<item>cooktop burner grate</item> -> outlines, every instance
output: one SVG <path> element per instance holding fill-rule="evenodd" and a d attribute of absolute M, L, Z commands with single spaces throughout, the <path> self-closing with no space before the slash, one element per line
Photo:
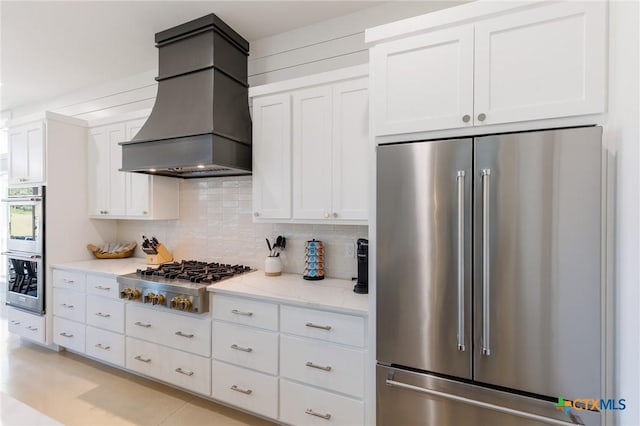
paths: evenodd
<path fill-rule="evenodd" d="M 212 263 L 192 260 L 182 260 L 184 261 L 164 264 L 155 267 L 148 267 L 145 269 L 137 269 L 136 274 L 141 277 L 148 276 L 156 276 L 171 280 L 183 280 L 195 283 L 203 283 L 208 284 L 246 272 L 251 271 L 250 267 L 242 265 L 234 265 L 211 262 Z"/>

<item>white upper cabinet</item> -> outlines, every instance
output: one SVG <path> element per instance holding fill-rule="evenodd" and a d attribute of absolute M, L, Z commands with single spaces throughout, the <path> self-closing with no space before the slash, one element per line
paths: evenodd
<path fill-rule="evenodd" d="M 392 134 L 452 128 L 472 125 L 473 107 L 473 25 L 467 25 L 460 27 L 426 34 L 382 44 L 371 49 L 372 84 L 374 88 L 372 99 L 376 135 Z"/>
<path fill-rule="evenodd" d="M 360 66 L 253 88 L 249 91 L 253 101 L 253 206 L 255 221 L 274 222 L 353 224 L 365 224 L 368 218 L 369 114 L 368 81 L 366 67 Z"/>
<path fill-rule="evenodd" d="M 606 2 L 568 2 L 532 4 L 504 3 L 500 4 L 485 4 L 483 11 L 492 15 L 478 15 L 479 8 L 472 4 L 449 9 L 445 22 L 434 18 L 437 13 L 416 18 L 406 27 L 417 32 L 419 18 L 424 23 L 423 32 L 437 26 L 446 28 L 377 44 L 371 50 L 374 132 L 378 136 L 550 119 L 557 119 L 606 112 L 606 55 L 607 49 Z M 399 22 L 368 30 L 374 40 L 402 36 Z"/>
<path fill-rule="evenodd" d="M 41 184 L 46 181 L 45 168 L 45 148 L 46 144 L 45 127 L 45 121 L 37 121 L 37 122 L 11 127 L 8 134 L 9 170 L 8 180 L 9 184 Z"/>
<path fill-rule="evenodd" d="M 258 219 L 289 219 L 291 215 L 291 191 L 289 185 L 291 178 L 291 96 L 286 93 L 255 98 L 253 100 L 253 200 L 254 217 Z"/>
<path fill-rule="evenodd" d="M 128 173 L 119 171 L 122 165 L 122 151 L 119 142 L 127 141 L 133 138 L 147 119 L 137 119 L 124 122 L 93 127 L 89 130 L 89 216 L 96 218 L 139 219 L 177 219 L 179 215 L 179 179 L 135 173 Z"/>

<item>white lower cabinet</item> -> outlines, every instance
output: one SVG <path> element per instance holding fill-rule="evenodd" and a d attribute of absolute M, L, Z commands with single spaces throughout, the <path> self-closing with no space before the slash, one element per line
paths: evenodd
<path fill-rule="evenodd" d="M 336 425 L 351 426 L 364 424 L 364 401 L 358 400 L 289 381 L 285 379 L 280 379 L 280 420 L 290 425 Z"/>
<path fill-rule="evenodd" d="M 93 327 L 87 325 L 86 330 L 86 354 L 93 357 L 115 365 L 121 366 L 125 366 L 125 340 L 123 335 Z"/>
<path fill-rule="evenodd" d="M 58 317 L 54 319 L 53 338 L 54 343 L 72 350 L 84 353 L 85 351 L 85 338 L 86 328 L 84 323 L 80 323 Z"/>
<path fill-rule="evenodd" d="M 212 327 L 212 337 L 213 341 L 212 352 L 213 358 L 241 366 L 265 372 L 271 374 L 278 374 L 278 333 L 214 321 Z"/>
<path fill-rule="evenodd" d="M 164 381 L 204 395 L 210 395 L 211 390 L 211 370 L 210 359 L 180 351 L 156 344 L 129 337 L 126 337 L 126 368 L 130 369 L 150 377 Z"/>
<path fill-rule="evenodd" d="M 124 326 L 125 306 L 123 302 L 118 300 L 114 300 L 98 296 L 86 295 L 86 323 L 89 325 L 118 333 L 124 333 Z"/>
<path fill-rule="evenodd" d="M 8 331 L 33 341 L 44 344 L 45 342 L 45 317 L 43 316 L 33 314 L 9 307 L 7 309 Z"/>
<path fill-rule="evenodd" d="M 212 397 L 219 400 L 268 417 L 277 418 L 278 412 L 278 378 L 276 377 L 217 361 L 213 359 L 212 364 Z"/>

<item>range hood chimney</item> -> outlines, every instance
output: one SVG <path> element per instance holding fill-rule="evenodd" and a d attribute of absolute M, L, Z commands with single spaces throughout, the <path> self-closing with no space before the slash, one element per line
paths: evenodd
<path fill-rule="evenodd" d="M 158 89 L 155 104 L 147 121 L 131 141 L 120 143 L 122 147 L 122 171 L 143 173 L 184 178 L 243 175 L 251 175 L 251 122 L 248 103 L 247 62 L 249 43 L 214 14 L 211 14 L 155 34 L 155 40 L 159 53 Z"/>

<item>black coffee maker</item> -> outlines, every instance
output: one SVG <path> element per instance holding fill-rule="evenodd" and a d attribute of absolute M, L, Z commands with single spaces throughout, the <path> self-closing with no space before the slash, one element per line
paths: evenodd
<path fill-rule="evenodd" d="M 353 290 L 355 293 L 364 294 L 368 293 L 368 239 L 358 239 L 356 248 L 357 264 L 357 282 Z"/>

